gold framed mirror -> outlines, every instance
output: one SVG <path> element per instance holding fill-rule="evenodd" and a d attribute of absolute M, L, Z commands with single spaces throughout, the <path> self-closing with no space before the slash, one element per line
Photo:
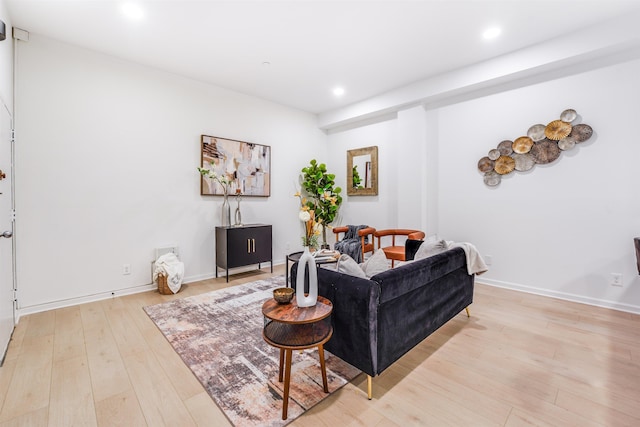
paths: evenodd
<path fill-rule="evenodd" d="M 378 146 L 371 146 L 347 151 L 347 195 L 378 195 Z"/>

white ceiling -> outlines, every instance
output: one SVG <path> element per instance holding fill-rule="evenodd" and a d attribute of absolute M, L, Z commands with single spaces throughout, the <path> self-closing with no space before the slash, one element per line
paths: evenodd
<path fill-rule="evenodd" d="M 4 0 L 14 26 L 27 31 L 266 99 L 314 113 L 326 112 L 432 76 L 476 63 L 578 30 L 639 8 L 640 1 L 596 0 L 514 0 L 492 1 L 481 0 L 365 1 L 309 1 L 132 0 L 144 9 L 144 18 L 137 22 L 126 20 L 120 10 L 121 0 Z M 481 33 L 493 24 L 502 27 L 502 35 L 491 43 L 481 38 Z M 346 92 L 338 99 L 331 93 L 334 86 L 343 86 Z"/>

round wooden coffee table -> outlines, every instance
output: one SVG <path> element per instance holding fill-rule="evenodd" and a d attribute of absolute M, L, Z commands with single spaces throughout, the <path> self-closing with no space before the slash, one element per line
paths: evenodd
<path fill-rule="evenodd" d="M 323 383 L 324 392 L 329 393 L 328 388 L 323 345 L 331 338 L 333 330 L 331 324 L 330 317 L 332 310 L 332 303 L 326 298 L 319 296 L 315 306 L 302 308 L 298 307 L 295 298 L 289 304 L 279 304 L 273 299 L 266 300 L 261 309 L 265 319 L 265 325 L 263 329 L 263 337 L 267 343 L 280 349 L 279 372 L 279 381 L 283 382 L 283 366 L 284 368 L 284 387 L 282 419 L 286 421 L 287 415 L 292 355 L 292 350 L 299 350 L 318 347 L 318 351 Z"/>

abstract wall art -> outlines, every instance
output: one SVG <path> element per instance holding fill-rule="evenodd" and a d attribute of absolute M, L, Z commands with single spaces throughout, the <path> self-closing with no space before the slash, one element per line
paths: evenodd
<path fill-rule="evenodd" d="M 259 196 L 266 197 L 270 196 L 270 177 L 271 147 L 266 145 L 240 141 L 212 136 L 201 135 L 201 168 L 215 171 L 218 176 L 225 177 L 229 183 L 227 191 L 232 195 L 240 193 L 244 196 Z M 201 177 L 201 195 L 223 195 L 224 191 L 222 185 L 210 178 Z"/>

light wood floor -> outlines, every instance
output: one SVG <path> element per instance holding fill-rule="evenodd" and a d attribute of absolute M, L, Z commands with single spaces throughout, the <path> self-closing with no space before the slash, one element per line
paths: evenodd
<path fill-rule="evenodd" d="M 478 283 L 469 319 L 463 312 L 374 379 L 373 400 L 366 400 L 366 377 L 362 375 L 296 420 L 293 426 L 534 426 L 640 426 L 640 316 L 485 286 Z M 14 334 L 4 366 L 0 370 L 0 426 L 227 426 L 228 421 L 144 312 L 142 307 L 267 277 L 269 272 L 236 275 L 227 285 L 222 278 L 189 284 L 175 297 L 149 292 L 31 315 L 22 318 Z M 282 265 L 273 274 L 284 274 Z"/>

